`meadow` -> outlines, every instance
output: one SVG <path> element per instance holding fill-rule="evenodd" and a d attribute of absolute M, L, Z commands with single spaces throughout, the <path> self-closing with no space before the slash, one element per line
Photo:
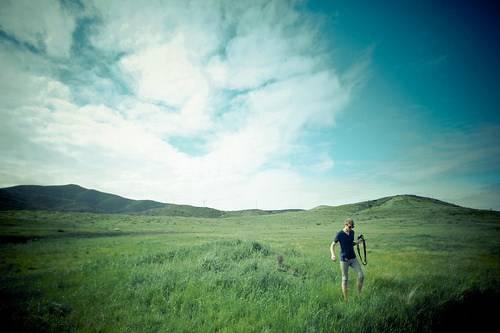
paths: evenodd
<path fill-rule="evenodd" d="M 387 200 L 334 207 L 323 206 L 311 210 L 264 215 L 236 214 L 215 218 L 38 211 L 0 211 L 0 290 L 2 323 L 13 332 L 429 332 L 485 327 L 494 322 L 495 307 L 499 306 L 500 276 L 500 213 L 462 208 L 426 199 L 398 196 Z M 365 286 L 362 295 L 355 293 L 355 273 L 351 270 L 349 285 L 349 299 L 344 301 L 341 293 L 339 264 L 330 260 L 329 246 L 336 231 L 341 230 L 345 217 L 354 217 L 357 234 L 363 233 L 367 241 L 368 265 L 364 266 Z"/>

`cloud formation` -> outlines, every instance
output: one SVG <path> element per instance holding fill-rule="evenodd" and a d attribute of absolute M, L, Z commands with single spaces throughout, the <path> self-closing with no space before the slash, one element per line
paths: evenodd
<path fill-rule="evenodd" d="M 0 26 L 4 34 L 0 46 L 2 94 L 0 98 L 2 165 L 0 181 L 4 186 L 22 183 L 75 183 L 136 198 L 149 198 L 171 202 L 208 205 L 225 209 L 252 208 L 258 200 L 260 208 L 308 207 L 317 204 L 318 197 L 305 194 L 314 190 L 290 159 L 300 134 L 308 128 L 328 128 L 334 125 L 335 117 L 349 102 L 352 83 L 359 79 L 359 74 L 344 80 L 339 77 L 312 14 L 300 9 L 300 4 L 292 1 L 163 1 L 142 3 L 117 1 L 88 1 L 82 6 L 63 6 L 61 2 L 47 0 L 42 2 L 15 1 L 2 3 Z M 320 173 L 330 170 L 334 165 L 327 151 L 318 150 L 318 159 L 311 168 Z"/>
<path fill-rule="evenodd" d="M 26 43 L 37 49 L 45 51 L 48 55 L 56 57 L 65 57 L 69 56 L 72 40 L 72 35 L 76 24 L 74 16 L 70 14 L 68 10 L 63 7 L 59 1 L 45 0 L 36 1 L 24 0 L 16 0 L 14 1 L 3 1 L 0 5 L 0 28 L 14 38 Z"/>

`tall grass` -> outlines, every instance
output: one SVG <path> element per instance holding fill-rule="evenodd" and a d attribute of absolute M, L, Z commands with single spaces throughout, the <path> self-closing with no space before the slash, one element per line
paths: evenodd
<path fill-rule="evenodd" d="M 367 239 L 369 264 L 365 267 L 365 287 L 361 296 L 356 293 L 354 271 L 350 274 L 348 302 L 343 300 L 340 288 L 340 268 L 328 258 L 330 238 L 341 225 L 325 215 L 309 215 L 302 212 L 262 216 L 221 219 L 197 219 L 88 214 L 20 213 L 4 213 L 1 218 L 3 235 L 38 235 L 39 239 L 17 244 L 7 243 L 1 245 L 1 315 L 16 331 L 149 332 L 431 332 L 465 319 L 452 316 L 465 309 L 474 314 L 473 304 L 485 302 L 498 305 L 499 275 L 499 220 L 491 217 L 453 224 L 454 216 L 449 216 L 438 223 L 414 216 L 396 223 L 400 216 L 387 216 L 383 219 L 359 216 L 357 221 Z M 115 235 L 111 230 L 119 228 Z"/>

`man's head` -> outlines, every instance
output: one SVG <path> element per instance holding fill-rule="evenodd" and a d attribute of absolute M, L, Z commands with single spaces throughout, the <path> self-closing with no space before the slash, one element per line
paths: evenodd
<path fill-rule="evenodd" d="M 344 222 L 345 227 L 351 230 L 352 229 L 354 229 L 354 222 L 352 218 L 347 218 Z"/>

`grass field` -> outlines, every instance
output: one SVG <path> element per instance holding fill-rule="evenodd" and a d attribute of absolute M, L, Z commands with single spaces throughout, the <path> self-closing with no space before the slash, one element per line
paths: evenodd
<path fill-rule="evenodd" d="M 500 212 L 471 210 L 421 199 L 402 196 L 383 201 L 336 207 L 321 207 L 308 211 L 266 215 L 206 218 L 30 211 L 0 211 L 0 288 L 2 321 L 14 331 L 145 332 L 426 332 L 465 328 L 479 315 L 479 326 L 494 322 L 495 307 L 499 306 L 500 276 Z M 368 263 L 365 269 L 365 289 L 359 297 L 355 291 L 355 273 L 351 271 L 349 301 L 342 301 L 339 266 L 330 260 L 329 247 L 333 234 L 342 228 L 342 221 L 350 216 L 356 220 L 356 234 L 363 233 L 367 239 Z M 280 254 L 284 259 L 281 265 L 276 259 Z"/>

